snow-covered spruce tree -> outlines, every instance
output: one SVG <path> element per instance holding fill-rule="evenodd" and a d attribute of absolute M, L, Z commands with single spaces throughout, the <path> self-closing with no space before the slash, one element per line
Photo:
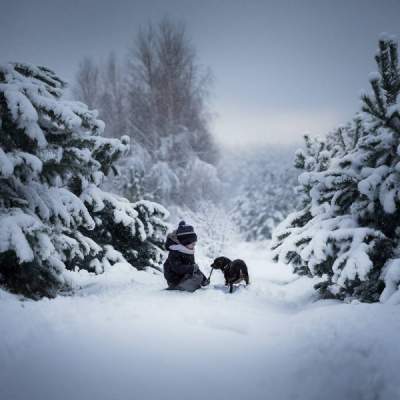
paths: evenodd
<path fill-rule="evenodd" d="M 245 239 L 249 241 L 270 239 L 274 228 L 291 212 L 297 208 L 297 195 L 295 190 L 298 173 L 293 166 L 293 148 L 268 146 L 263 148 L 234 155 L 232 161 L 228 159 L 223 161 L 223 167 L 227 188 L 226 193 L 230 193 L 227 201 L 230 205 L 232 218 L 238 226 Z"/>
<path fill-rule="evenodd" d="M 237 222 L 244 236 L 247 241 L 263 240 L 270 239 L 275 226 L 279 224 L 285 217 L 287 213 L 295 209 L 296 204 L 295 181 L 294 176 L 290 174 L 280 174 L 275 171 L 262 173 L 258 186 L 255 181 L 250 181 L 245 185 L 243 193 L 235 199 L 234 207 L 232 211 L 233 215 L 233 219 Z"/>
<path fill-rule="evenodd" d="M 297 273 L 323 277 L 317 287 L 322 297 L 357 298 L 363 301 L 378 301 L 389 278 L 400 274 L 387 273 L 388 265 L 399 267 L 393 260 L 399 257 L 400 227 L 400 113 L 398 95 L 400 91 L 400 73 L 398 63 L 397 43 L 391 38 L 382 37 L 379 42 L 379 48 L 376 58 L 379 72 L 371 75 L 372 93 L 362 95 L 362 110 L 350 124 L 333 132 L 324 140 L 306 140 L 306 149 L 297 153 L 296 166 L 304 171 L 299 178 L 303 194 L 302 208 L 297 212 L 290 214 L 275 232 L 272 246 L 276 259 L 293 264 Z M 392 291 L 395 285 L 391 282 Z"/>
<path fill-rule="evenodd" d="M 160 265 L 162 261 L 163 247 L 167 228 L 165 222 L 167 215 L 165 209 L 158 204 L 153 202 L 142 200 L 132 203 L 126 199 L 111 193 L 107 193 L 98 188 L 93 186 L 90 190 L 86 190 L 81 196 L 96 224 L 93 230 L 82 228 L 82 232 L 103 248 L 101 256 L 92 258 L 89 263 L 87 258 L 78 264 L 80 268 L 91 270 L 101 273 L 110 264 L 121 261 L 126 261 L 138 269 L 143 269 L 150 267 L 160 270 Z"/>
<path fill-rule="evenodd" d="M 62 99 L 65 83 L 47 68 L 15 63 L 0 66 L 0 284 L 12 291 L 36 298 L 43 296 L 54 297 L 59 290 L 69 287 L 63 272 L 67 269 L 84 268 L 99 272 L 118 261 L 128 260 L 136 267 L 155 266 L 159 260 L 161 237 L 165 232 L 164 219 L 167 213 L 161 206 L 145 202 L 131 203 L 127 200 L 103 191 L 99 187 L 104 176 L 113 168 L 113 163 L 128 149 L 128 141 L 100 137 L 104 127 L 102 121 L 97 120 L 95 111 L 90 111 L 85 104 Z"/>

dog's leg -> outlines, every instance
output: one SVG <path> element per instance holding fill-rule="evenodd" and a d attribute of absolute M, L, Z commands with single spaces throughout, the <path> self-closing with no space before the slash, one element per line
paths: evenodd
<path fill-rule="evenodd" d="M 225 282 L 225 286 L 228 286 L 229 284 L 229 276 L 226 269 L 224 270 L 223 271 Z"/>
<path fill-rule="evenodd" d="M 243 276 L 247 286 L 248 284 L 249 286 L 249 276 L 247 266 L 244 266 L 243 269 Z"/>
<path fill-rule="evenodd" d="M 230 286 L 229 293 L 233 293 L 233 283 L 230 283 Z"/>

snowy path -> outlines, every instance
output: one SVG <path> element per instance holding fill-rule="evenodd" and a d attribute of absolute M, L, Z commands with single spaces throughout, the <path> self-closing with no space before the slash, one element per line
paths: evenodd
<path fill-rule="evenodd" d="M 398 307 L 376 304 L 342 304 L 330 301 L 311 302 L 313 282 L 306 278 L 297 279 L 286 267 L 270 263 L 267 251 L 252 245 L 242 244 L 232 250 L 232 256 L 240 255 L 248 262 L 252 283 L 250 287 L 241 289 L 232 295 L 226 294 L 222 287 L 222 277 L 214 272 L 212 288 L 191 294 L 161 290 L 165 285 L 161 277 L 139 272 L 117 271 L 99 278 L 96 283 L 80 292 L 74 297 L 61 297 L 51 300 L 17 302 L 15 297 L 0 291 L 0 400 L 74 400 L 232 399 L 285 399 L 323 400 L 338 399 L 392 400 L 400 398 L 400 385 L 397 377 L 400 358 L 400 315 Z"/>

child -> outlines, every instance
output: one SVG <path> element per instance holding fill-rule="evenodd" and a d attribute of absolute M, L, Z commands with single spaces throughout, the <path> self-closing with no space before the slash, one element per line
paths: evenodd
<path fill-rule="evenodd" d="M 209 284 L 209 282 L 197 265 L 194 258 L 195 248 L 197 240 L 197 236 L 192 226 L 188 225 L 183 221 L 181 221 L 177 230 L 168 235 L 165 246 L 169 252 L 168 257 L 164 264 L 164 276 L 168 284 L 168 289 L 173 290 L 179 290 L 193 292 L 201 287 Z"/>

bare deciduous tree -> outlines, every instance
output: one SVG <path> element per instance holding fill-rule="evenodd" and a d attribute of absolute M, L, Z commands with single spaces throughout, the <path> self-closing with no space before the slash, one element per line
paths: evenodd
<path fill-rule="evenodd" d="M 98 65 L 90 58 L 85 58 L 80 64 L 76 76 L 76 81 L 73 89 L 73 93 L 76 98 L 88 104 L 90 108 L 96 109 L 100 112 L 100 116 L 106 123 L 106 135 L 114 137 L 120 137 L 126 133 L 127 114 L 126 105 L 126 87 L 125 83 L 124 70 L 118 62 L 114 53 L 111 53 L 104 64 Z"/>
<path fill-rule="evenodd" d="M 99 104 L 100 97 L 101 91 L 101 86 L 100 71 L 98 66 L 94 62 L 91 58 L 85 57 L 79 65 L 78 70 L 76 74 L 76 81 L 74 86 L 72 90 L 74 97 L 78 99 L 86 104 L 91 108 L 97 108 Z"/>
<path fill-rule="evenodd" d="M 184 129 L 189 132 L 191 137 L 189 142 L 200 158 L 210 161 L 215 151 L 208 126 L 210 114 L 207 108 L 207 101 L 211 80 L 210 70 L 200 67 L 195 50 L 188 36 L 184 25 L 164 19 L 156 26 L 150 24 L 139 31 L 128 57 L 128 72 L 129 86 L 128 101 L 130 113 L 130 124 L 137 140 L 145 146 L 157 147 L 162 137 L 178 134 Z"/>
<path fill-rule="evenodd" d="M 132 47 L 128 52 L 126 65 L 118 64 L 115 56 L 111 54 L 106 63 L 97 66 L 91 59 L 85 58 L 79 67 L 74 92 L 77 97 L 100 111 L 100 116 L 106 123 L 106 135 L 117 137 L 127 133 L 131 138 L 131 157 L 121 165 L 123 182 L 120 187 L 129 189 L 130 193 L 144 193 L 149 198 L 155 199 L 166 204 L 184 204 L 193 207 L 198 201 L 212 198 L 217 191 L 218 177 L 214 166 L 217 152 L 209 127 L 210 116 L 207 103 L 211 81 L 210 71 L 200 65 L 195 49 L 189 38 L 184 25 L 164 18 L 158 25 L 150 24 L 139 30 Z M 139 185 L 143 190 L 132 190 L 132 185 Z"/>
<path fill-rule="evenodd" d="M 123 68 L 118 63 L 115 54 L 111 53 L 106 63 L 102 69 L 102 78 L 103 86 L 102 95 L 100 101 L 100 107 L 103 117 L 108 123 L 107 131 L 110 136 L 117 137 L 126 134 L 127 107 L 126 106 L 126 88 Z"/>

